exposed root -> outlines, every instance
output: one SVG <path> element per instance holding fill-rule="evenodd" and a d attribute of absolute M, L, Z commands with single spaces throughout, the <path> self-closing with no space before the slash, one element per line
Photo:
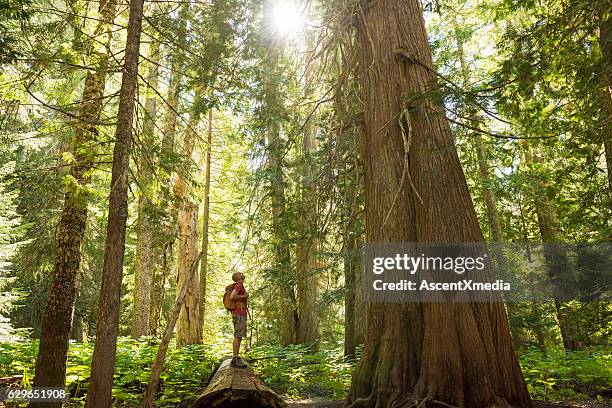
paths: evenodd
<path fill-rule="evenodd" d="M 375 393 L 373 390 L 368 397 L 363 398 L 359 398 L 354 401 L 349 405 L 345 408 L 370 408 L 375 398 Z"/>

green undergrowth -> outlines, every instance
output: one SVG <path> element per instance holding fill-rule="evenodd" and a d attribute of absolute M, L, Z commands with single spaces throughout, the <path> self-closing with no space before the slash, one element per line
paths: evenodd
<path fill-rule="evenodd" d="M 323 346 L 316 353 L 304 346 L 279 347 L 275 345 L 257 346 L 246 356 L 261 379 L 284 398 L 316 398 L 343 399 L 349 386 L 354 363 L 342 357 L 342 349 Z M 532 398 L 555 401 L 597 398 L 597 391 L 611 387 L 612 382 L 612 355 L 607 351 L 597 349 L 566 354 L 561 350 L 549 350 L 546 354 L 534 348 L 519 352 L 519 358 Z M 179 349 L 171 345 L 166 360 L 166 366 L 162 374 L 157 402 L 159 407 L 176 407 L 189 406 L 201 390 L 222 357 L 228 354 L 229 342 L 184 347 Z M 152 338 L 143 338 L 139 340 L 120 338 L 118 344 L 115 379 L 113 393 L 118 407 L 135 407 L 141 399 L 148 381 L 153 360 L 157 351 L 158 341 Z M 0 343 L 0 377 L 22 375 L 31 381 L 33 376 L 38 344 L 36 340 L 23 339 L 17 342 Z M 73 405 L 78 406 L 84 402 L 90 370 L 93 343 L 70 343 L 67 376 L 67 385 L 71 392 Z"/>
<path fill-rule="evenodd" d="M 342 399 L 346 396 L 346 392 L 350 385 L 351 374 L 355 363 L 344 358 L 342 348 L 324 349 L 313 353 L 308 347 L 301 345 L 293 345 L 286 347 L 282 347 L 275 345 L 269 345 L 256 348 L 249 353 L 248 358 L 258 375 L 275 391 L 289 398 L 304 398 L 319 397 L 333 399 Z"/>
<path fill-rule="evenodd" d="M 566 353 L 564 350 L 548 350 L 544 352 L 537 349 L 529 349 L 519 354 L 519 359 L 530 394 L 535 399 L 555 401 L 569 400 L 602 399 L 598 392 L 612 387 L 612 351 L 596 349 Z"/>

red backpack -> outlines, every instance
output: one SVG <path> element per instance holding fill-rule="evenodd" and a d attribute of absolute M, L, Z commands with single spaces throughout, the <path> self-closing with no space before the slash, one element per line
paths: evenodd
<path fill-rule="evenodd" d="M 223 304 L 227 311 L 232 311 L 236 309 L 236 301 L 231 299 L 231 295 L 233 291 L 236 284 L 237 283 L 233 283 L 231 284 L 226 286 L 225 291 L 223 297 Z"/>

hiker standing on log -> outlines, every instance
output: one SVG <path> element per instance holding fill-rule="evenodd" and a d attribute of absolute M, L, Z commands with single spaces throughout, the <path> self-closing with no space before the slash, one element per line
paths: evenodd
<path fill-rule="evenodd" d="M 242 368 L 244 368 L 248 365 L 239 357 L 240 346 L 242 338 L 246 337 L 247 331 L 246 323 L 247 319 L 247 304 L 248 294 L 244 286 L 244 281 L 245 277 L 243 273 L 239 272 L 232 273 L 232 279 L 235 283 L 226 288 L 226 294 L 231 286 L 230 301 L 230 307 L 227 308 L 231 310 L 234 329 L 233 350 L 233 357 L 231 363 L 232 366 Z"/>

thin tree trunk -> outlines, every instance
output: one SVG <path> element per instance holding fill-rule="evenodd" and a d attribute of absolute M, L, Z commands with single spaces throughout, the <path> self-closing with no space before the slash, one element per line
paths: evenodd
<path fill-rule="evenodd" d="M 567 255 L 560 243 L 560 230 L 557 212 L 555 205 L 547 196 L 547 185 L 536 175 L 532 191 L 534 198 L 534 203 L 541 239 L 544 245 L 544 254 L 548 267 L 548 275 L 551 282 L 556 312 L 564 348 L 569 351 L 579 350 L 579 344 L 571 307 L 563 302 L 572 297 L 566 279 L 571 274 L 569 262 Z M 532 153 L 528 144 L 524 143 L 524 153 L 527 164 L 544 162 L 542 155 Z"/>
<path fill-rule="evenodd" d="M 200 317 L 201 319 L 200 326 L 203 327 L 205 316 L 206 296 L 208 264 L 209 229 L 210 215 L 210 195 L 211 173 L 212 138 L 213 114 L 212 107 L 209 111 L 208 122 L 207 143 L 205 164 L 206 168 L 205 171 L 203 209 L 202 234 L 202 241 L 201 245 L 202 259 L 200 267 Z"/>
<path fill-rule="evenodd" d="M 154 92 L 158 85 L 159 68 L 155 61 L 159 56 L 160 47 L 158 41 L 152 41 L 149 54 L 153 61 L 150 65 L 147 78 L 148 92 L 145 102 L 145 116 L 143 122 L 138 178 L 141 191 L 138 200 L 136 264 L 132 328 L 132 337 L 136 338 L 149 334 L 149 320 L 150 314 L 152 281 L 156 265 L 155 248 L 154 225 L 151 219 L 154 206 L 155 192 L 152 168 L 154 164 L 152 156 L 147 149 L 154 145 L 155 121 L 157 110 L 157 98 Z"/>
<path fill-rule="evenodd" d="M 132 0 L 130 4 L 124 64 L 120 94 L 117 126 L 115 136 L 106 241 L 100 297 L 97 315 L 96 338 L 92 361 L 91 374 L 86 403 L 87 408 L 110 408 L 112 404 L 112 391 L 119 318 L 119 310 L 125 248 L 126 224 L 128 212 L 128 179 L 131 145 L 133 114 L 135 104 L 144 0 Z"/>
<path fill-rule="evenodd" d="M 98 54 L 99 62 L 96 70 L 87 72 L 79 113 L 79 122 L 76 126 L 71 149 L 76 162 L 70 166 L 70 174 L 74 182 L 65 193 L 64 207 L 58 228 L 58 249 L 49 291 L 49 296 L 43 317 L 41 337 L 33 385 L 37 387 L 57 387 L 65 384 L 67 354 L 81 258 L 81 249 L 86 229 L 88 199 L 87 186 L 90 182 L 95 163 L 95 155 L 98 135 L 96 124 L 103 108 L 103 97 L 108 67 L 108 58 L 112 33 L 110 28 L 116 12 L 115 0 L 100 1 L 99 7 L 100 19 L 95 31 L 96 36 L 106 34 L 106 48 Z M 30 406 L 60 407 L 61 403 L 31 403 Z"/>
<path fill-rule="evenodd" d="M 151 376 L 141 404 L 141 408 L 152 408 L 165 358 L 170 340 L 183 305 L 187 297 L 189 289 L 193 287 L 194 279 L 197 278 L 198 264 L 202 256 L 201 252 L 195 259 L 190 268 L 187 281 L 182 286 L 179 292 L 163 335 L 151 371 Z"/>
<path fill-rule="evenodd" d="M 356 281 L 355 310 L 355 341 L 356 345 L 365 344 L 365 339 L 367 326 L 367 314 L 366 303 L 363 299 L 363 294 L 361 282 L 364 265 L 363 266 L 362 251 L 361 253 L 364 241 L 362 230 L 360 230 L 356 238 L 356 244 L 357 252 L 355 253 L 356 257 L 353 264 L 355 268 L 354 274 Z"/>
<path fill-rule="evenodd" d="M 460 164 L 450 127 L 440 108 L 427 100 L 412 100 L 406 96 L 422 93 L 436 78 L 419 0 L 382 0 L 368 3 L 360 12 L 358 27 L 362 99 L 365 105 L 365 179 L 366 235 L 367 243 L 414 242 L 460 243 L 484 241 Z M 368 325 L 363 356 L 354 375 L 348 399 L 355 406 L 387 407 L 392 405 L 449 406 L 479 408 L 510 405 L 516 408 L 530 407 L 530 399 L 515 355 L 503 303 L 368 303 Z"/>
<path fill-rule="evenodd" d="M 533 326 L 532 329 L 536 337 L 540 350 L 546 351 L 545 340 L 544 334 L 542 330 L 542 327 L 538 324 L 541 320 L 541 314 L 538 305 L 535 301 L 531 301 L 531 313 L 533 317 L 534 317 L 536 321 L 536 325 Z"/>
<path fill-rule="evenodd" d="M 360 216 L 361 208 L 360 192 L 362 164 L 359 158 L 358 148 L 352 144 L 349 156 L 354 161 L 346 163 L 352 166 L 352 171 L 345 176 L 343 197 L 344 201 L 344 211 L 347 221 L 343 241 L 344 274 L 346 291 L 345 296 L 345 356 L 355 357 L 356 345 L 364 343 L 365 313 L 361 293 L 361 242 L 360 234 L 362 233 Z M 357 138 L 356 134 L 350 133 L 349 138 Z M 350 172 L 346 164 L 343 172 Z"/>
<path fill-rule="evenodd" d="M 603 114 L 602 121 L 604 122 L 603 131 L 604 147 L 607 169 L 609 201 L 610 210 L 612 207 L 612 67 L 612 15 L 608 12 L 607 18 L 604 13 L 602 15 L 599 28 L 599 43 L 602 55 L 602 66 L 604 70 L 602 77 L 603 87 L 602 85 Z"/>
<path fill-rule="evenodd" d="M 488 225 L 490 229 L 493 243 L 501 243 L 503 239 L 501 224 L 497 207 L 495 194 L 491 187 L 491 179 L 485 142 L 484 144 L 481 134 L 477 132 L 473 132 L 468 136 L 472 139 L 477 155 L 478 165 L 481 178 L 481 185 L 486 208 Z M 458 55 L 461 69 L 463 86 L 465 91 L 471 89 L 471 79 L 470 70 L 466 60 L 463 42 L 461 35 L 457 34 L 456 39 L 458 50 Z M 468 108 L 468 114 L 472 126 L 478 127 L 480 121 L 478 116 L 473 109 Z M 455 30 L 458 30 L 458 25 L 456 20 L 456 16 L 453 16 L 453 23 Z"/>
<path fill-rule="evenodd" d="M 165 285 L 170 269 L 170 261 L 173 257 L 173 246 L 170 242 L 165 244 L 162 253 L 162 259 L 160 267 L 156 269 L 152 281 L 152 288 L 151 292 L 149 326 L 149 333 L 153 335 L 157 335 L 157 330 L 162 313 L 165 291 Z"/>
<path fill-rule="evenodd" d="M 357 286 L 356 272 L 357 270 L 355 261 L 356 243 L 356 238 L 352 231 L 352 221 L 348 226 L 348 230 L 344 242 L 344 267 L 345 291 L 345 321 L 344 325 L 345 331 L 344 355 L 348 357 L 354 357 L 356 350 L 356 294 Z"/>

